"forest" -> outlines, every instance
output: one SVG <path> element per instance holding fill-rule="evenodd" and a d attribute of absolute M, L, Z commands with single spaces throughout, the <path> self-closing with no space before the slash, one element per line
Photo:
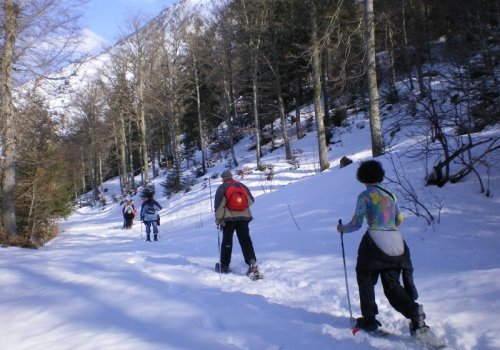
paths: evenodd
<path fill-rule="evenodd" d="M 97 57 L 75 56 L 78 37 L 78 5 L 86 0 L 39 0 L 27 2 L 3 0 L 0 12 L 0 115 L 1 125 L 0 148 L 0 242 L 4 245 L 39 247 L 57 235 L 57 219 L 67 216 L 75 205 L 93 205 L 103 200 L 101 183 L 119 175 L 123 198 L 149 182 L 161 172 L 169 172 L 161 193 L 166 196 L 187 190 L 218 160 L 225 159 L 231 169 L 239 166 L 234 144 L 249 132 L 253 137 L 258 171 L 265 172 L 268 165 L 260 161 L 261 155 L 282 146 L 291 165 L 295 162 L 289 138 L 301 138 L 309 131 L 307 121 L 300 119 L 300 106 L 313 102 L 317 134 L 318 169 L 322 171 L 331 167 L 326 153 L 337 127 L 342 126 L 348 110 L 365 111 L 370 123 L 373 158 L 390 151 L 390 139 L 398 130 L 384 130 L 380 106 L 402 102 L 397 82 L 406 78 L 416 98 L 407 100 L 408 118 L 400 122 L 420 125 L 425 140 L 414 155 L 420 159 L 432 159 L 425 170 L 427 185 L 445 186 L 475 172 L 486 196 L 489 190 L 475 170 L 487 154 L 499 150 L 498 138 L 476 140 L 472 135 L 499 122 L 500 0 L 273 0 L 250 0 L 204 1 L 200 12 L 183 0 L 152 19 L 130 17 L 128 32 L 120 41 Z M 444 64 L 449 68 L 445 77 L 449 87 L 446 91 L 435 89 L 431 82 Z M 486 149 L 482 155 L 472 157 L 470 150 L 480 145 Z M 453 162 L 460 164 L 458 169 L 449 165 Z"/>

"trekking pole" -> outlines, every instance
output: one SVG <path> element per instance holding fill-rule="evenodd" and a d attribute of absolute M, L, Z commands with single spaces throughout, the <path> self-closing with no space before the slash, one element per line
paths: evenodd
<path fill-rule="evenodd" d="M 142 230 L 143 230 L 142 226 L 143 224 L 143 222 L 141 219 L 140 224 L 140 228 L 141 226 L 140 233 L 140 238 L 142 241 L 143 237 Z"/>
<path fill-rule="evenodd" d="M 350 327 L 353 328 L 354 326 L 354 319 L 352 315 L 352 310 L 351 306 L 349 289 L 348 284 L 347 272 L 345 258 L 345 253 L 343 237 L 344 232 L 342 230 L 341 232 L 341 245 L 342 249 L 343 263 L 345 279 L 346 290 L 347 294 L 347 298 L 350 315 Z M 340 218 L 338 222 L 340 226 L 341 224 L 342 226 L 342 221 Z"/>
<path fill-rule="evenodd" d="M 222 284 L 222 276 L 221 267 L 222 269 L 221 260 L 221 249 L 220 236 L 221 226 L 217 224 L 218 245 L 219 257 L 219 265 L 218 263 L 219 269 L 219 273 L 220 281 Z M 214 212 L 212 197 L 212 194 L 210 177 L 208 178 L 209 184 L 210 201 L 211 207 L 211 212 Z"/>
<path fill-rule="evenodd" d="M 220 233 L 221 229 L 219 224 L 218 226 L 218 232 L 217 230 L 218 236 L 218 241 L 219 259 L 219 271 L 220 281 L 222 284 L 222 275 L 221 268 L 222 270 L 221 259 L 221 248 L 220 237 Z"/>
<path fill-rule="evenodd" d="M 210 177 L 208 178 L 209 186 L 210 201 L 211 207 L 211 212 L 214 212 L 212 198 L 212 193 L 211 182 Z"/>

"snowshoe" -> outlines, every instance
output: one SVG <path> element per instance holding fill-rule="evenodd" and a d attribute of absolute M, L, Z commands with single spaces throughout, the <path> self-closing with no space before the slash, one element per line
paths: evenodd
<path fill-rule="evenodd" d="M 441 349 L 446 348 L 446 343 L 431 331 L 429 327 L 425 325 L 425 326 L 416 329 L 412 331 L 411 335 L 414 337 L 416 342 L 430 349 Z M 411 322 L 410 327 L 411 329 Z"/>
<path fill-rule="evenodd" d="M 445 342 L 435 335 L 425 323 L 426 316 L 423 310 L 423 305 L 417 305 L 414 317 L 410 321 L 409 328 L 411 336 L 413 336 L 417 342 L 426 347 L 433 349 L 441 349 L 446 347 Z"/>
<path fill-rule="evenodd" d="M 357 318 L 354 326 L 352 329 L 353 336 L 354 335 L 361 330 L 365 331 L 366 332 L 377 334 L 378 333 L 383 334 L 383 331 L 379 332 L 378 331 L 381 324 L 375 317 L 360 317 L 358 318 Z"/>
<path fill-rule="evenodd" d="M 220 263 L 216 263 L 215 266 L 215 270 L 217 273 L 221 273 L 226 274 L 230 273 L 231 271 L 229 267 L 230 266 L 221 265 Z"/>
<path fill-rule="evenodd" d="M 263 275 L 260 272 L 257 265 L 256 264 L 252 264 L 248 269 L 247 273 L 246 274 L 250 279 L 254 281 L 256 280 L 263 279 Z"/>

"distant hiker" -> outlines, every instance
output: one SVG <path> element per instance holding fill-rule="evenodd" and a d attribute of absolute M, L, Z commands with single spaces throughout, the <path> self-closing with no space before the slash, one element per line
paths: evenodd
<path fill-rule="evenodd" d="M 124 217 L 124 228 L 129 229 L 132 227 L 134 218 L 136 213 L 136 210 L 132 199 L 128 198 L 125 203 L 122 209 L 123 219 Z"/>
<path fill-rule="evenodd" d="M 359 290 L 361 311 L 363 317 L 357 318 L 355 328 L 367 331 L 376 331 L 381 324 L 375 317 L 378 313 L 378 309 L 375 299 L 374 287 L 380 275 L 384 292 L 391 306 L 410 320 L 410 335 L 419 335 L 429 331 L 429 327 L 424 322 L 423 306 L 415 302 L 419 297 L 413 281 L 413 268 L 410 257 L 410 252 L 398 228 L 404 220 L 395 196 L 381 185 L 385 173 L 380 162 L 373 160 L 369 160 L 361 163 L 357 171 L 357 179 L 366 186 L 366 190 L 360 193 L 357 200 L 355 213 L 350 223 L 337 226 L 337 231 L 347 233 L 359 230 L 362 226 L 365 216 L 369 227 L 359 244 L 356 271 L 357 281 Z M 399 283 L 402 274 L 403 286 Z"/>
<path fill-rule="evenodd" d="M 223 237 L 221 245 L 220 260 L 220 272 L 225 273 L 230 272 L 229 264 L 230 266 L 233 244 L 233 234 L 235 229 L 245 261 L 249 266 L 247 274 L 250 278 L 255 279 L 259 278 L 260 274 L 258 267 L 253 245 L 249 231 L 249 223 L 253 218 L 249 207 L 254 203 L 254 198 L 248 188 L 240 182 L 234 180 L 230 170 L 224 170 L 221 175 L 223 183 L 218 188 L 215 195 L 214 205 L 215 210 L 215 222 L 223 231 Z"/>
<path fill-rule="evenodd" d="M 140 215 L 141 221 L 143 221 L 146 227 L 146 241 L 151 241 L 150 235 L 151 231 L 151 225 L 153 228 L 154 240 L 158 242 L 158 228 L 159 216 L 158 211 L 162 209 L 161 205 L 155 200 L 154 200 L 152 195 L 148 195 L 144 201 L 141 207 L 141 211 Z"/>

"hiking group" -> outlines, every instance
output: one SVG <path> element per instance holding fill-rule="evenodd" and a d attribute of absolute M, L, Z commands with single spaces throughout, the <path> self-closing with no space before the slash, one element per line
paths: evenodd
<path fill-rule="evenodd" d="M 395 196 L 381 185 L 385 174 L 382 164 L 375 160 L 369 160 L 361 163 L 357 171 L 357 179 L 367 187 L 358 196 L 355 212 L 350 222 L 343 225 L 340 219 L 336 230 L 342 234 L 357 231 L 362 227 L 365 217 L 367 222 L 368 228 L 359 245 L 356 268 L 356 273 L 362 317 L 356 318 L 353 333 L 362 330 L 369 332 L 376 332 L 382 324 L 376 318 L 378 311 L 375 295 L 375 286 L 380 277 L 385 295 L 392 307 L 410 321 L 410 334 L 418 337 L 424 334 L 433 334 L 424 322 L 425 316 L 422 305 L 416 302 L 418 294 L 413 277 L 413 268 L 410 256 L 410 250 L 398 228 L 403 223 L 403 217 Z M 239 242 L 245 262 L 248 266 L 247 275 L 253 280 L 263 278 L 258 267 L 256 255 L 250 233 L 249 224 L 253 218 L 250 208 L 255 200 L 249 188 L 239 181 L 234 180 L 230 170 L 224 170 L 221 175 L 222 183 L 218 187 L 214 198 L 215 222 L 220 233 L 222 229 L 222 242 L 219 242 L 220 252 L 219 262 L 215 265 L 218 273 L 231 273 L 230 265 L 233 246 L 233 236 L 235 232 Z M 154 234 L 154 240 L 158 240 L 159 210 L 163 209 L 153 198 L 153 194 L 147 195 L 142 205 L 140 216 L 146 227 L 147 241 L 150 241 L 151 226 Z"/>
<path fill-rule="evenodd" d="M 146 228 L 146 241 L 151 241 L 151 229 L 153 232 L 153 240 L 158 242 L 159 234 L 158 226 L 160 226 L 160 219 L 159 212 L 162 208 L 160 204 L 154 199 L 154 190 L 152 190 L 148 187 L 146 187 L 143 193 L 144 197 L 140 211 L 140 217 L 141 223 L 144 223 Z M 133 201 L 131 198 L 127 198 L 123 206 L 122 211 L 124 222 L 123 227 L 126 229 L 130 229 L 133 224 L 133 220 L 137 212 Z"/>

